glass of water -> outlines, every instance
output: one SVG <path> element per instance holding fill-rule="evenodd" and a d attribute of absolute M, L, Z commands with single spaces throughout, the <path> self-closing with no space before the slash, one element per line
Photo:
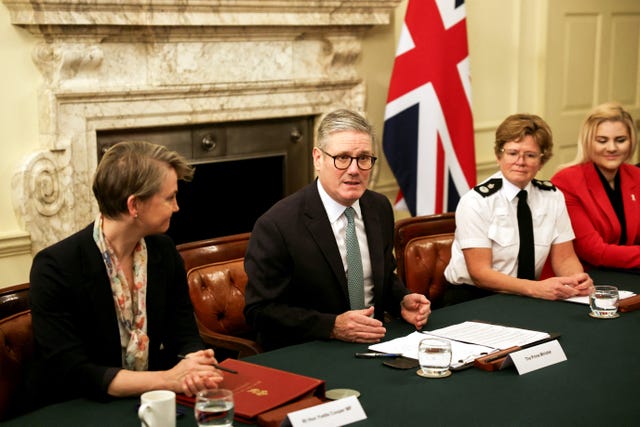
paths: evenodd
<path fill-rule="evenodd" d="M 609 285 L 599 285 L 594 287 L 594 290 L 589 294 L 590 314 L 592 317 L 601 318 L 613 318 L 618 317 L 619 293 L 617 287 Z"/>
<path fill-rule="evenodd" d="M 196 421 L 199 427 L 212 426 L 224 427 L 233 426 L 234 410 L 234 406 L 233 391 L 226 389 L 212 389 L 199 392 L 196 396 L 194 409 Z"/>
<path fill-rule="evenodd" d="M 450 341 L 438 338 L 426 338 L 420 341 L 418 350 L 419 358 L 419 362 L 421 369 L 417 372 L 421 376 L 431 378 L 441 378 L 449 376 L 451 372 L 449 368 L 451 361 L 452 354 Z"/>

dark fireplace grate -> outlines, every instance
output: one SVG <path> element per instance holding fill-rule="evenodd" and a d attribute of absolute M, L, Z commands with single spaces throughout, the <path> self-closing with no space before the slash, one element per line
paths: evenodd
<path fill-rule="evenodd" d="M 277 201 L 301 188 L 313 179 L 313 167 L 311 157 L 311 150 L 313 143 L 313 116 L 302 117 L 206 124 L 191 126 L 169 127 L 98 131 L 97 137 L 98 159 L 109 146 L 123 140 L 145 140 L 164 145 L 186 157 L 197 168 L 192 183 L 179 182 L 178 202 L 181 210 L 174 215 L 168 233 L 177 244 L 250 231 L 256 219 Z"/>

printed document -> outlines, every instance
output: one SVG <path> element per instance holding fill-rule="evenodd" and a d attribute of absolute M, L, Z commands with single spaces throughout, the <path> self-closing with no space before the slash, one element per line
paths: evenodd
<path fill-rule="evenodd" d="M 589 296 L 574 296 L 576 297 L 572 297 L 564 299 L 564 301 L 572 302 L 577 303 L 588 305 L 589 303 Z M 622 300 L 636 295 L 636 294 L 630 291 L 623 290 L 619 290 L 619 300 Z"/>
<path fill-rule="evenodd" d="M 548 333 L 481 322 L 468 321 L 429 332 L 431 334 L 454 340 L 486 346 L 501 350 L 516 346 L 521 346 L 539 341 L 550 336 Z"/>
<path fill-rule="evenodd" d="M 512 347 L 530 344 L 550 337 L 548 333 L 480 322 L 468 321 L 435 330 L 422 332 L 415 331 L 407 336 L 369 346 L 369 350 L 387 353 L 400 353 L 405 357 L 418 359 L 418 344 L 422 339 L 432 336 L 448 339 L 451 343 L 452 349 L 452 367 L 463 364 L 469 363 L 481 356 Z"/>

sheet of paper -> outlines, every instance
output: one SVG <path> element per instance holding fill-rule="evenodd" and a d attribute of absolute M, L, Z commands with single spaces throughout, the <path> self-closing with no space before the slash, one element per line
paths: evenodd
<path fill-rule="evenodd" d="M 431 334 L 458 341 L 485 346 L 501 350 L 516 346 L 520 346 L 532 343 L 549 337 L 549 333 L 525 329 L 492 324 L 481 322 L 468 321 L 428 332 Z"/>
<path fill-rule="evenodd" d="M 468 321 L 431 331 L 421 332 L 416 331 L 406 336 L 369 346 L 369 350 L 387 353 L 399 353 L 408 358 L 418 359 L 418 345 L 421 340 L 429 336 L 435 336 L 449 340 L 452 345 L 452 368 L 471 362 L 477 358 L 500 350 L 532 343 L 549 337 L 549 333 L 478 322 Z"/>
<path fill-rule="evenodd" d="M 589 303 L 589 297 L 587 296 L 575 296 L 577 297 L 573 297 L 565 299 L 563 300 L 565 301 L 583 304 L 588 305 Z M 619 298 L 620 300 L 631 297 L 636 295 L 636 294 L 630 291 L 620 290 L 619 291 Z"/>
<path fill-rule="evenodd" d="M 387 353 L 400 353 L 405 357 L 418 360 L 418 346 L 420 341 L 433 335 L 416 331 L 407 336 L 369 346 L 369 350 Z M 496 351 L 495 349 L 484 346 L 471 344 L 450 340 L 452 349 L 452 360 L 451 365 L 454 367 L 471 362 L 476 358 Z"/>

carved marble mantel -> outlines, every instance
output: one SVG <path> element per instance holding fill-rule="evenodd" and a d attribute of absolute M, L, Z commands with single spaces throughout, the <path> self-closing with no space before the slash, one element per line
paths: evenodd
<path fill-rule="evenodd" d="M 364 31 L 373 25 L 388 24 L 391 12 L 401 0 L 117 0 L 2 0 L 10 12 L 11 22 L 39 36 L 42 40 L 33 52 L 33 60 L 42 74 L 44 82 L 39 92 L 39 125 L 42 150 L 33 153 L 20 167 L 13 178 L 14 206 L 17 216 L 31 236 L 33 253 L 80 229 L 95 217 L 97 210 L 91 191 L 91 178 L 97 162 L 96 131 L 101 130 L 322 114 L 334 108 L 345 107 L 363 111 L 365 104 L 365 84 L 355 71 Z"/>

